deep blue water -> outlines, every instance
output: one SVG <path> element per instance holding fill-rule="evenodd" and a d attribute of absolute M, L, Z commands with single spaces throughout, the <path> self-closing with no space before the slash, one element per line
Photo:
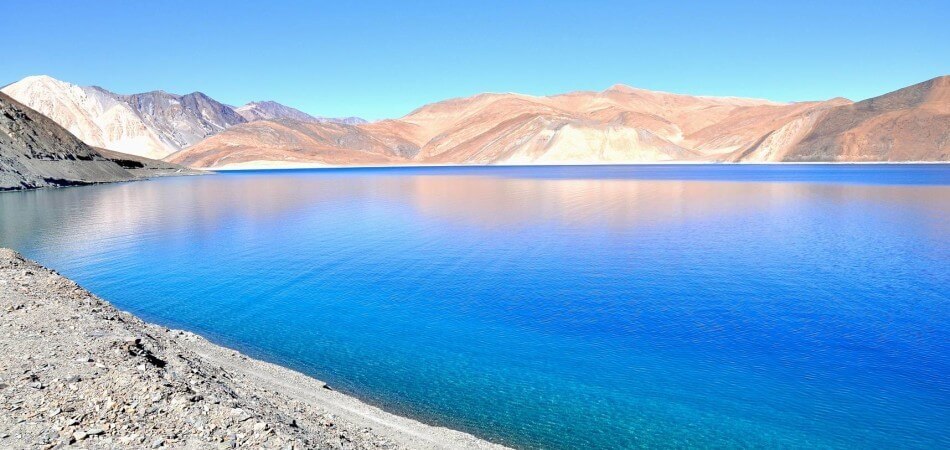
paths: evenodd
<path fill-rule="evenodd" d="M 374 169 L 250 172 L 0 195 L 0 245 L 13 247 L 74 279 L 121 308 L 155 322 L 191 330 L 259 357 L 298 369 L 389 410 L 471 432 L 494 441 L 525 448 L 732 447 L 948 448 L 950 437 L 950 165 L 872 166 L 692 166 Z"/>

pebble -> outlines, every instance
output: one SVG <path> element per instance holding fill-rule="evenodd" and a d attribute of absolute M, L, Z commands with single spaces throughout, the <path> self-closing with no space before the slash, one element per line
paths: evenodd
<path fill-rule="evenodd" d="M 102 448 L 274 448 L 339 448 L 393 449 L 402 448 L 370 430 L 336 419 L 329 427 L 321 425 L 327 415 L 323 408 L 282 395 L 238 370 L 226 369 L 195 353 L 195 345 L 209 345 L 198 336 L 149 325 L 116 309 L 62 278 L 30 262 L 14 259 L 10 251 L 0 248 L 0 280 L 11 280 L 28 270 L 32 275 L 23 279 L 23 292 L 19 283 L 0 283 L 0 311 L 17 311 L 10 314 L 0 313 L 0 348 L 16 350 L 0 360 L 0 448 L 55 448 L 75 445 Z M 220 356 L 233 364 L 248 364 L 246 357 L 230 350 L 221 350 Z"/>

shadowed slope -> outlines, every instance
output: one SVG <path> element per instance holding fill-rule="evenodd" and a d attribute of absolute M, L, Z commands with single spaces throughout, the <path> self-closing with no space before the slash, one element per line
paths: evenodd
<path fill-rule="evenodd" d="M 823 111 L 815 121 L 815 127 L 783 156 L 783 161 L 950 161 L 950 76 L 943 76 L 874 98 L 848 105 L 844 105 Z"/>
<path fill-rule="evenodd" d="M 29 189 L 43 187 L 62 186 L 131 180 L 134 176 L 87 145 L 50 119 L 10 98 L 5 94 L 0 93 L 0 190 Z"/>

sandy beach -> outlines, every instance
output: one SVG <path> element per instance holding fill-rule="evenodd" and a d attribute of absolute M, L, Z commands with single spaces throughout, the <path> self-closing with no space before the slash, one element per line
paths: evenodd
<path fill-rule="evenodd" d="M 333 390 L 322 382 L 295 371 L 244 356 L 238 352 L 214 344 L 195 334 L 150 324 L 117 309 L 75 283 L 7 249 L 0 249 L 0 354 L 0 410 L 0 448 L 57 448 L 67 446 L 94 448 L 454 448 L 486 449 L 502 447 L 464 433 L 426 424 L 389 413 Z"/>

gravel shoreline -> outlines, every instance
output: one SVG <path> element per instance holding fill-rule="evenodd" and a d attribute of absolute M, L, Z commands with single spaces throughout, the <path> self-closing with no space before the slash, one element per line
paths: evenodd
<path fill-rule="evenodd" d="M 110 305 L 71 281 L 7 249 L 0 249 L 0 362 L 0 448 L 47 448 L 70 447 L 101 448 L 358 448 L 387 449 L 412 448 L 504 448 L 461 432 L 429 425 L 389 413 L 328 388 L 324 383 L 283 367 L 253 359 L 214 344 L 194 334 L 147 323 Z"/>

